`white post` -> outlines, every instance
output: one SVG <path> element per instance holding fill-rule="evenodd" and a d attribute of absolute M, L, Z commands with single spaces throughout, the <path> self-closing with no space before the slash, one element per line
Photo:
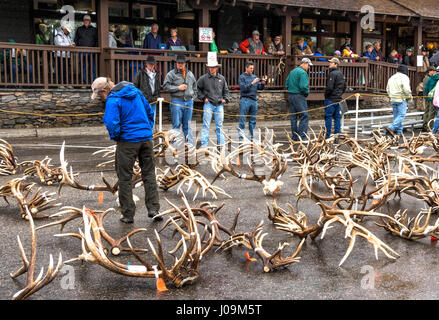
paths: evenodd
<path fill-rule="evenodd" d="M 358 118 L 359 104 L 359 100 L 360 94 L 357 93 L 356 96 L 356 105 L 355 122 L 355 139 L 357 139 L 358 127 Z"/>
<path fill-rule="evenodd" d="M 165 99 L 161 97 L 157 99 L 157 100 L 159 104 L 159 132 L 163 131 L 162 130 L 162 104 L 164 100 Z"/>

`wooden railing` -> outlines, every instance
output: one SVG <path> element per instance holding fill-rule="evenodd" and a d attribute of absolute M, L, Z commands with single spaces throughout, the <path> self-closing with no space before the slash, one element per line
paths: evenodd
<path fill-rule="evenodd" d="M 347 88 L 354 91 L 385 93 L 388 80 L 391 76 L 397 72 L 398 64 L 374 61 L 364 58 L 340 58 L 340 71 L 345 75 Z M 325 89 L 327 77 L 329 72 L 328 68 L 329 62 L 320 60 L 323 59 L 328 60 L 332 58 L 331 56 L 293 56 L 290 61 L 289 66 L 290 70 L 300 65 L 300 61 L 305 57 L 310 58 L 313 64 L 309 72 L 310 84 L 311 91 L 321 91 Z M 414 92 L 420 80 L 416 67 L 408 67 L 408 75 L 411 81 L 411 87 Z"/>
<path fill-rule="evenodd" d="M 78 47 L 65 47 L 41 45 L 32 45 L 9 43 L 0 43 L 0 87 L 18 86 L 50 88 L 51 87 L 70 86 L 75 87 L 90 86 L 94 78 L 100 74 L 99 62 L 100 52 L 100 48 Z"/>
<path fill-rule="evenodd" d="M 151 50 L 132 48 L 109 48 L 67 47 L 6 43 L 0 43 L 0 88 L 11 87 L 29 87 L 52 88 L 63 86 L 80 87 L 89 88 L 94 78 L 102 75 L 110 76 L 116 83 L 123 80 L 134 81 L 135 75 L 144 65 L 147 55 L 154 55 L 163 81 L 165 76 L 175 65 L 175 57 L 180 52 L 165 50 Z M 245 70 L 245 62 L 251 59 L 255 64 L 255 75 L 268 78 L 266 89 L 285 89 L 285 80 L 291 70 L 299 65 L 303 56 L 280 57 L 243 54 L 218 54 L 218 59 L 222 67 L 219 72 L 224 75 L 230 88 L 238 87 L 238 78 Z M 397 64 L 373 61 L 362 58 L 352 59 L 342 58 L 340 69 L 346 77 L 347 85 L 350 91 L 374 92 L 385 93 L 388 79 L 396 72 Z M 320 92 L 324 90 L 328 73 L 328 61 L 331 57 L 305 56 L 313 60 L 313 67 L 309 70 L 311 91 Z M 189 58 L 188 69 L 192 71 L 197 79 L 206 72 L 207 52 L 191 51 L 185 51 L 184 54 Z M 420 79 L 415 67 L 409 67 L 409 74 L 413 91 Z"/>
<path fill-rule="evenodd" d="M 142 68 L 147 55 L 154 55 L 157 62 L 157 67 L 163 79 L 167 73 L 175 67 L 176 51 L 160 50 L 132 49 L 120 48 L 104 48 L 104 59 L 106 62 L 106 68 L 111 78 L 118 82 L 124 80 L 133 81 L 137 72 Z M 252 60 L 255 64 L 255 73 L 260 77 L 265 77 L 268 79 L 266 88 L 284 88 L 284 83 L 283 72 L 278 72 L 279 68 L 280 58 L 272 56 L 251 55 L 237 54 L 218 54 L 218 61 L 222 66 L 219 72 L 225 77 L 229 87 L 234 87 L 238 86 L 238 78 L 245 70 L 245 64 L 247 60 Z M 188 58 L 187 68 L 192 71 L 196 79 L 208 71 L 206 65 L 207 57 L 207 52 L 192 51 L 183 52 Z"/>

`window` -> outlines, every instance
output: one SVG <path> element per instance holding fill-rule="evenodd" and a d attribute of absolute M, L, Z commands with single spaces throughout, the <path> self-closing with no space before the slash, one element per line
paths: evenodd
<path fill-rule="evenodd" d="M 109 16 L 120 17 L 129 17 L 129 8 L 128 3 L 110 2 L 109 3 Z"/>
<path fill-rule="evenodd" d="M 335 21 L 331 20 L 321 20 L 321 29 L 320 27 L 321 32 L 328 33 L 335 33 Z"/>
<path fill-rule="evenodd" d="M 35 10 L 53 10 L 55 11 L 61 9 L 65 5 L 72 5 L 76 12 L 83 11 L 91 12 L 95 11 L 95 0 L 33 0 Z"/>
<path fill-rule="evenodd" d="M 305 19 L 305 17 L 302 21 L 302 31 L 312 32 L 316 32 L 317 30 L 317 19 Z"/>
<path fill-rule="evenodd" d="M 363 33 L 366 34 L 371 34 L 382 35 L 383 33 L 383 23 L 381 22 L 375 22 L 375 29 L 363 29 Z"/>
<path fill-rule="evenodd" d="M 322 37 L 321 40 L 321 47 L 322 51 L 325 56 L 331 56 L 333 55 L 335 50 L 336 50 L 335 45 L 335 38 L 331 37 Z"/>
<path fill-rule="evenodd" d="M 351 34 L 350 33 L 350 22 L 346 21 L 338 21 L 337 24 L 337 33 Z"/>
<path fill-rule="evenodd" d="M 137 18 L 148 19 L 155 20 L 157 17 L 157 7 L 155 6 L 149 5 L 145 5 L 135 4 L 133 5 L 132 14 L 134 18 Z"/>

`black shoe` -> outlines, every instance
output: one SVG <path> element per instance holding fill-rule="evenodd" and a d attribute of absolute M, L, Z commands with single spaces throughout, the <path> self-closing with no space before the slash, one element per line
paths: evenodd
<path fill-rule="evenodd" d="M 134 222 L 133 218 L 122 217 L 121 219 L 120 217 L 120 221 L 124 223 L 129 224 Z"/>
<path fill-rule="evenodd" d="M 386 133 L 386 134 L 391 136 L 394 137 L 396 136 L 395 132 L 389 128 L 387 127 L 385 127 Z"/>
<path fill-rule="evenodd" d="M 156 221 L 161 221 L 164 219 L 160 216 L 161 217 L 154 217 L 160 214 L 158 213 L 160 212 L 154 211 L 152 211 L 148 213 L 148 217 L 153 218 L 155 222 Z"/>

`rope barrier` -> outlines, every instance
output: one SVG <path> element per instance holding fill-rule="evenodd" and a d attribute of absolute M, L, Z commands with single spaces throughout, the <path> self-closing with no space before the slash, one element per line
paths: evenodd
<path fill-rule="evenodd" d="M 282 117 L 288 117 L 288 116 L 301 114 L 303 113 L 317 111 L 338 104 L 358 95 L 360 96 L 379 97 L 385 97 L 389 98 L 393 97 L 386 94 L 377 94 L 359 93 L 355 93 L 340 101 L 325 106 L 314 108 L 307 110 L 293 113 L 289 113 L 270 115 L 245 115 L 222 113 L 212 112 L 212 114 L 222 114 L 229 117 L 254 117 L 259 118 Z M 77 113 L 51 114 L 31 112 L 14 111 L 2 109 L 0 109 L 0 112 L 14 114 L 30 115 L 42 117 L 74 117 L 97 116 L 101 116 L 105 114 L 103 112 L 95 113 Z M 166 100 L 162 101 L 175 106 L 184 108 L 191 109 L 195 111 L 204 113 L 205 111 L 201 109 L 194 108 L 183 105 L 176 104 Z M 394 96 L 402 99 L 417 99 L 432 98 L 431 96 Z M 149 104 L 154 104 L 158 102 L 157 100 Z"/>

